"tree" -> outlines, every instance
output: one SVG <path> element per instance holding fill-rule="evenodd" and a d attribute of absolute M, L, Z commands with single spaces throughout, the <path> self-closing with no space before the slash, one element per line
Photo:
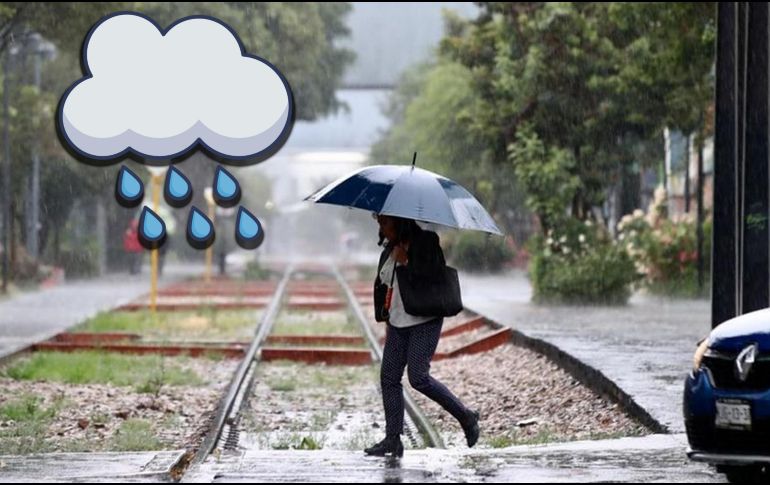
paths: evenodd
<path fill-rule="evenodd" d="M 422 65 L 406 72 L 386 107 L 386 113 L 393 123 L 391 129 L 372 148 L 370 155 L 373 161 L 380 163 L 406 164 L 411 162 L 411 156 L 414 151 L 418 151 L 417 166 L 448 176 L 469 189 L 493 214 L 502 224 L 506 233 L 524 237 L 521 228 L 514 223 L 523 207 L 523 195 L 516 185 L 512 167 L 502 171 L 490 166 L 484 141 L 468 128 L 469 120 L 474 119 L 479 100 L 477 93 L 472 88 L 472 73 L 465 67 L 452 61 L 440 61 L 434 65 Z"/>
<path fill-rule="evenodd" d="M 54 128 L 54 116 L 57 103 L 64 91 L 82 75 L 80 64 L 82 40 L 93 24 L 106 14 L 118 11 L 138 11 L 147 14 L 163 27 L 186 15 L 205 14 L 220 18 L 235 28 L 248 50 L 274 63 L 287 77 L 294 91 L 298 119 L 313 120 L 343 107 L 334 95 L 345 68 L 352 61 L 352 52 L 336 45 L 340 37 L 348 34 L 343 18 L 350 8 L 348 3 L 313 4 L 255 3 L 195 3 L 107 2 L 95 3 L 39 3 L 0 2 L 0 55 L 7 53 L 10 43 L 23 48 L 14 57 L 10 72 L 2 72 L 9 78 L 10 124 L 12 159 L 12 195 L 14 220 L 23 222 L 25 207 L 22 203 L 32 147 L 39 142 L 42 157 L 41 188 L 43 199 L 41 206 L 41 250 L 47 245 L 46 258 L 50 261 L 58 252 L 58 234 L 65 226 L 76 198 L 103 198 L 114 184 L 117 167 L 96 168 L 77 163 L 60 146 Z M 43 63 L 41 89 L 32 86 L 32 57 L 23 47 L 30 33 L 39 33 L 57 47 L 57 58 Z M 119 222 L 130 214 L 114 205 L 108 207 L 110 220 Z M 213 168 L 207 163 L 202 172 Z M 208 182 L 210 174 L 202 173 Z"/>
<path fill-rule="evenodd" d="M 0 54 L 4 53 L 10 43 L 20 36 L 33 32 L 37 32 L 47 39 L 55 43 L 62 50 L 74 50 L 80 47 L 84 35 L 95 22 L 108 13 L 130 9 L 132 4 L 128 2 L 0 2 Z"/>
<path fill-rule="evenodd" d="M 496 163 L 504 164 L 511 152 L 520 151 L 517 132 L 527 125 L 544 145 L 545 153 L 570 152 L 575 162 L 565 169 L 580 180 L 570 205 L 564 209 L 574 217 L 583 219 L 589 216 L 590 208 L 604 202 L 608 185 L 615 182 L 634 164 L 639 144 L 659 136 L 661 128 L 674 121 L 682 127 L 693 119 L 694 106 L 700 106 L 708 84 L 703 82 L 712 58 L 708 53 L 710 20 L 705 14 L 709 7 L 682 7 L 670 5 L 638 6 L 627 4 L 581 3 L 507 3 L 490 2 L 481 4 L 482 12 L 477 19 L 459 24 L 442 43 L 443 54 L 467 66 L 474 75 L 473 85 L 482 100 L 471 128 L 489 143 Z M 694 20 L 693 32 L 680 37 L 674 28 L 683 28 L 687 20 Z M 701 80 L 693 93 L 690 80 Z"/>
<path fill-rule="evenodd" d="M 345 69 L 354 59 L 352 51 L 336 45 L 339 39 L 350 34 L 344 22 L 345 15 L 350 11 L 350 4 L 338 2 L 317 3 L 249 2 L 141 2 L 136 4 L 136 10 L 147 14 L 163 27 L 182 17 L 195 14 L 209 15 L 221 19 L 236 30 L 245 46 L 250 52 L 271 61 L 286 76 L 295 96 L 298 120 L 312 120 L 324 115 L 336 112 L 343 105 L 336 97 L 335 91 L 340 84 Z"/>

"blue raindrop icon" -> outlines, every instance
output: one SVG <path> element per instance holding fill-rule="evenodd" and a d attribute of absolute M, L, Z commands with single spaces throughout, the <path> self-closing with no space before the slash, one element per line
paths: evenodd
<path fill-rule="evenodd" d="M 143 247 L 147 249 L 157 249 L 165 243 L 166 239 L 166 227 L 164 221 L 154 212 L 145 205 L 142 211 L 139 221 L 139 240 Z"/>
<path fill-rule="evenodd" d="M 170 165 L 166 175 L 164 187 L 164 197 L 166 201 L 170 206 L 178 208 L 186 206 L 191 200 L 193 195 L 192 186 L 188 178 L 180 171 Z"/>
<path fill-rule="evenodd" d="M 241 197 L 241 190 L 238 182 L 229 172 L 222 167 L 218 166 L 215 174 L 213 188 L 213 196 L 216 202 L 219 206 L 228 208 L 237 205 Z"/>
<path fill-rule="evenodd" d="M 211 246 L 215 239 L 215 231 L 213 225 L 208 217 L 196 207 L 192 206 L 188 217 L 187 230 L 187 239 L 189 244 L 196 249 L 205 249 Z"/>
<path fill-rule="evenodd" d="M 138 206 L 144 198 L 144 188 L 141 179 L 132 171 L 125 166 L 121 166 L 117 177 L 115 189 L 115 198 L 120 205 L 127 208 L 132 208 Z"/>
<path fill-rule="evenodd" d="M 264 231 L 259 219 L 243 207 L 239 207 L 235 227 L 235 234 L 238 245 L 245 249 L 255 249 L 261 245 L 264 239 Z"/>

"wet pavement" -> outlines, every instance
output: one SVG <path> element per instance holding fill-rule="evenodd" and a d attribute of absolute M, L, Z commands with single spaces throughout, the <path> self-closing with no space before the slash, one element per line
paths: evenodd
<path fill-rule="evenodd" d="M 170 470 L 183 457 L 184 449 L 175 451 L 147 452 L 95 453 L 65 453 L 24 456 L 0 456 L 0 472 L 3 482 L 31 482 L 35 483 L 48 482 L 153 482 L 170 481 Z"/>
<path fill-rule="evenodd" d="M 532 337 L 545 340 L 599 371 L 619 386 L 658 421 L 673 432 L 684 432 L 681 410 L 684 380 L 691 367 L 696 343 L 710 332 L 710 302 L 706 300 L 669 300 L 636 293 L 626 307 L 542 306 L 531 303 L 531 287 L 523 272 L 514 272 L 495 276 L 485 276 L 464 273 L 460 276 L 465 307 Z"/>
<path fill-rule="evenodd" d="M 61 283 L 56 287 L 20 293 L 0 301 L 0 359 L 9 355 L 31 344 L 48 338 L 93 316 L 99 312 L 111 309 L 126 303 L 149 291 L 150 285 L 149 271 L 147 267 L 141 275 L 132 275 L 116 273 L 93 279 Z M 165 269 L 159 285 L 175 281 L 192 274 L 200 274 L 203 266 L 186 264 L 168 264 Z"/>
<path fill-rule="evenodd" d="M 250 450 L 213 457 L 188 471 L 183 481 L 188 482 L 400 482 L 574 482 L 601 481 L 624 482 L 698 482 L 719 483 L 724 479 L 713 470 L 688 461 L 684 453 L 684 435 L 653 435 L 641 438 L 516 447 L 493 450 L 408 450 L 402 459 L 365 457 L 362 452 L 328 451 L 280 451 Z"/>
<path fill-rule="evenodd" d="M 709 305 L 707 301 L 669 301 L 636 294 L 627 307 L 613 308 L 579 307 L 544 307 L 530 303 L 531 289 L 523 273 L 512 273 L 500 276 L 461 275 L 464 303 L 471 309 L 531 336 L 546 340 L 603 373 L 628 393 L 657 420 L 679 434 L 495 449 L 409 450 L 401 461 L 366 457 L 359 451 L 242 450 L 209 457 L 207 461 L 191 468 L 183 481 L 283 482 L 287 481 L 350 482 L 568 482 L 603 481 L 721 482 L 724 478 L 709 467 L 689 461 L 685 456 L 686 438 L 681 432 L 681 394 L 683 379 L 689 370 L 695 343 L 709 331 Z M 56 333 L 102 310 L 117 306 L 148 291 L 147 273 L 134 279 L 121 275 L 63 285 L 57 288 L 18 295 L 0 303 L 0 355 Z M 167 480 L 170 467 L 182 455 L 178 452 L 107 454 L 59 454 L 18 457 L 0 456 L 0 473 L 6 481 L 101 481 L 142 482 Z"/>

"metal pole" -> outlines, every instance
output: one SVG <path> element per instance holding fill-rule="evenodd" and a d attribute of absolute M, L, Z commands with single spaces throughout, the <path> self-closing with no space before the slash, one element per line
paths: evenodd
<path fill-rule="evenodd" d="M 156 313 L 157 301 L 158 275 L 158 254 L 159 249 L 151 249 L 151 281 L 150 304 L 150 310 L 153 315 Z M 151 177 L 152 191 L 153 211 L 157 214 L 159 210 L 160 191 L 162 176 L 153 174 Z"/>
<path fill-rule="evenodd" d="M 743 211 L 741 221 L 743 227 L 742 246 L 742 314 L 765 308 L 770 305 L 770 232 L 768 228 L 768 214 L 770 207 L 768 190 L 770 173 L 768 165 L 770 158 L 768 142 L 769 115 L 768 68 L 768 4 L 761 2 L 748 2 L 748 10 L 745 85 L 744 169 L 743 186 Z"/>
<path fill-rule="evenodd" d="M 735 2 L 723 2 L 718 4 L 718 17 L 715 103 L 716 113 L 714 161 L 714 216 L 712 236 L 712 328 L 738 314 L 738 231 L 737 226 L 738 198 L 738 176 L 740 147 L 738 141 L 740 107 L 738 92 L 740 86 L 738 81 L 739 47 L 738 8 Z"/>
<path fill-rule="evenodd" d="M 213 261 L 213 245 L 210 245 L 206 250 L 206 259 L 205 280 L 207 283 L 211 280 Z M 213 225 L 215 221 L 215 204 L 212 204 L 212 202 L 207 200 L 208 212 L 208 216 Z"/>
<path fill-rule="evenodd" d="M 30 224 L 27 235 L 28 239 L 28 248 L 29 254 L 33 259 L 37 260 L 39 256 L 39 238 L 40 192 L 40 157 L 39 140 L 36 139 L 33 143 L 32 152 L 32 166 L 30 194 L 31 200 L 31 207 L 30 205 L 31 216 L 29 220 Z M 34 60 L 34 84 L 39 93 L 41 86 L 41 59 L 42 55 L 39 35 L 32 36 Z"/>
<path fill-rule="evenodd" d="M 40 223 L 40 141 L 36 138 L 32 147 L 32 213 L 32 228 L 30 232 L 29 248 L 30 256 L 36 260 L 40 255 L 40 233 L 39 229 Z M 35 86 L 40 93 L 40 74 L 43 54 L 40 50 L 40 38 L 36 35 L 35 40 Z"/>
<path fill-rule="evenodd" d="M 2 269 L 2 291 L 7 294 L 8 283 L 10 278 L 10 269 L 9 256 L 12 243 L 10 234 L 11 218 L 11 160 L 9 126 L 9 95 L 8 93 L 10 88 L 9 77 L 11 66 L 11 53 L 7 50 L 4 58 L 3 81 L 3 106 L 4 126 L 3 131 L 4 153 L 3 175 L 2 179 L 3 187 L 3 246 Z"/>

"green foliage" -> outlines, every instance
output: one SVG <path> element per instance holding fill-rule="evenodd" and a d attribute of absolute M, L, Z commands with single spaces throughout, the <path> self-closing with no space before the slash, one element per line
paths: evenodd
<path fill-rule="evenodd" d="M 11 421 L 0 429 L 0 455 L 15 455 L 35 453 L 50 451 L 50 444 L 45 440 L 47 429 L 52 421 L 64 405 L 63 399 L 55 399 L 50 406 L 45 406 L 41 397 L 30 395 L 23 395 L 7 401 L 0 405 L 0 421 Z"/>
<path fill-rule="evenodd" d="M 262 267 L 258 260 L 255 260 L 248 262 L 246 268 L 244 272 L 244 279 L 251 281 L 261 281 L 270 279 L 272 275 L 271 271 Z"/>
<path fill-rule="evenodd" d="M 184 369 L 175 364 L 161 365 L 162 356 L 134 356 L 91 351 L 70 353 L 52 352 L 38 352 L 22 359 L 2 371 L 2 375 L 19 380 L 42 380 L 76 384 L 87 384 L 91 383 L 110 384 L 117 386 L 136 386 L 144 391 L 154 392 L 155 388 L 152 383 L 162 379 L 163 384 L 176 386 L 201 384 L 203 380 L 193 371 Z"/>
<path fill-rule="evenodd" d="M 546 239 L 538 236 L 532 243 L 535 249 L 530 265 L 530 276 L 532 281 L 535 301 L 545 303 L 590 304 L 625 304 L 630 296 L 633 283 L 639 279 L 633 261 L 624 248 L 613 241 L 602 227 L 592 223 L 568 219 L 563 226 L 553 229 Z"/>
<path fill-rule="evenodd" d="M 512 259 L 514 255 L 504 238 L 472 231 L 458 233 L 451 244 L 450 262 L 459 268 L 474 271 L 498 271 L 503 269 L 503 265 Z"/>
<path fill-rule="evenodd" d="M 80 63 L 82 40 L 93 24 L 106 14 L 118 11 L 137 11 L 147 14 L 164 27 L 186 15 L 207 14 L 219 18 L 233 26 L 249 50 L 275 64 L 289 80 L 296 102 L 298 120 L 313 120 L 345 107 L 335 96 L 345 69 L 352 61 L 353 53 L 338 42 L 349 33 L 344 21 L 350 7 L 349 3 L 219 2 L 2 2 L 0 6 L 0 53 L 6 53 L 11 41 L 19 52 L 7 63 L 2 63 L 3 77 L 8 79 L 12 174 L 13 217 L 17 222 L 13 242 L 19 246 L 24 240 L 24 225 L 28 219 L 24 202 L 30 169 L 31 153 L 37 149 L 41 159 L 41 190 L 40 247 L 43 260 L 52 264 L 69 266 L 69 274 L 79 272 L 83 276 L 93 273 L 93 263 L 77 251 L 61 255 L 62 245 L 73 230 L 66 227 L 75 203 L 81 199 L 85 206 L 92 207 L 108 196 L 118 167 L 93 168 L 77 162 L 62 148 L 55 132 L 54 115 L 59 98 L 70 84 L 82 76 Z M 29 32 L 36 32 L 56 46 L 56 57 L 42 60 L 40 88 L 32 86 L 34 64 Z M 108 239 L 109 262 L 121 261 L 121 230 Z M 123 227 L 128 223 L 127 212 L 109 203 L 109 220 Z M 261 208 L 270 192 L 262 184 L 245 198 Z M 195 185 L 197 171 L 194 165 L 186 172 Z"/>
<path fill-rule="evenodd" d="M 469 69 L 455 62 L 441 60 L 436 64 L 422 65 L 406 72 L 390 98 L 386 113 L 394 124 L 371 149 L 371 160 L 376 163 L 409 164 L 414 151 L 418 152 L 417 165 L 449 177 L 466 187 L 489 211 L 500 222 L 504 232 L 511 232 L 518 229 L 514 223 L 516 213 L 524 208 L 523 193 L 519 190 L 512 168 L 509 164 L 498 164 L 492 163 L 486 142 L 470 130 L 470 122 L 477 117 L 476 111 L 480 96 L 472 84 L 473 76 Z"/>
<path fill-rule="evenodd" d="M 41 398 L 31 395 L 27 395 L 8 402 L 0 406 L 0 417 L 6 420 L 12 420 L 18 422 L 27 422 L 41 420 L 46 420 L 54 417 L 57 411 L 57 407 L 46 408 L 41 405 L 42 401 Z"/>
<path fill-rule="evenodd" d="M 148 310 L 133 312 L 122 312 L 116 311 L 100 313 L 78 326 L 77 330 L 83 332 L 124 332 L 140 334 L 146 338 L 158 340 L 219 340 L 248 339 L 252 336 L 259 318 L 257 313 L 253 311 L 229 310 L 220 310 L 213 307 L 196 311 L 153 313 Z"/>
<path fill-rule="evenodd" d="M 268 440 L 268 443 L 271 448 L 275 450 L 319 450 L 323 448 L 325 441 L 325 437 L 321 436 L 320 437 L 312 434 L 306 435 L 300 433 L 292 432 L 291 433 L 279 434 L 276 436 L 274 440 Z"/>
<path fill-rule="evenodd" d="M 254 53 L 276 65 L 289 81 L 296 101 L 297 120 L 313 120 L 323 115 L 335 112 L 343 106 L 334 93 L 341 82 L 345 68 L 355 59 L 351 50 L 339 46 L 339 40 L 350 33 L 343 20 L 351 8 L 350 3 L 340 2 L 315 3 L 267 2 L 141 2 L 136 4 L 137 10 L 147 14 L 164 26 L 184 16 L 196 14 L 211 15 L 226 22 L 235 29 L 249 52 Z"/>
<path fill-rule="evenodd" d="M 131 9 L 134 3 L 128 2 L 1 2 L 0 10 L 0 54 L 7 48 L 11 39 L 26 31 L 38 32 L 44 37 L 57 44 L 59 48 L 66 50 L 78 50 L 85 34 L 95 22 L 105 15 L 112 12 Z"/>
<path fill-rule="evenodd" d="M 340 311 L 328 312 L 318 312 L 298 310 L 299 311 L 292 311 L 284 310 L 278 316 L 273 331 L 276 335 L 359 335 L 360 329 L 354 319 Z"/>
<path fill-rule="evenodd" d="M 638 271 L 644 275 L 643 283 L 652 293 L 665 296 L 686 297 L 707 297 L 710 278 L 712 227 L 712 219 L 706 219 L 703 228 L 703 288 L 699 287 L 697 265 L 697 222 L 692 215 L 687 214 L 671 219 L 657 215 L 661 212 L 654 203 L 647 215 L 640 210 L 624 217 L 618 225 L 620 241 L 630 256 L 634 259 Z"/>
<path fill-rule="evenodd" d="M 74 247 L 74 248 L 61 250 L 55 263 L 63 268 L 67 278 L 73 279 L 89 277 L 97 275 L 99 271 L 97 259 L 97 252 L 96 248 L 90 247 Z"/>
<path fill-rule="evenodd" d="M 159 440 L 154 431 L 152 423 L 146 420 L 138 419 L 128 419 L 122 423 L 120 427 L 112 438 L 109 447 L 110 451 L 148 451 L 161 450 L 165 448 L 164 444 Z"/>
<path fill-rule="evenodd" d="M 688 130 L 704 125 L 704 112 L 714 85 L 709 75 L 713 61 L 714 6 L 689 4 L 571 3 L 520 3 L 484 2 L 478 19 L 464 21 L 452 18 L 448 34 L 442 42 L 442 57 L 466 66 L 472 74 L 471 87 L 478 95 L 467 129 L 485 144 L 493 167 L 511 158 L 517 168 L 516 174 L 529 197 L 529 202 L 541 217 L 552 217 L 552 213 L 567 213 L 584 220 L 592 208 L 604 202 L 606 189 L 637 163 L 646 161 L 637 151 L 641 143 L 660 138 L 660 131 L 666 124 Z M 567 184 L 548 198 L 545 188 L 561 181 Z M 546 175 L 537 174 L 536 158 L 546 163 Z M 555 223 L 544 221 L 543 232 Z M 529 162 L 518 168 L 518 160 Z"/>
<path fill-rule="evenodd" d="M 569 206 L 581 184 L 579 178 L 573 174 L 576 165 L 574 158 L 570 152 L 552 147 L 547 148 L 530 126 L 526 126 L 517 133 L 516 140 L 509 148 L 510 153 L 509 157 L 515 168 L 515 173 L 528 195 L 526 201 L 528 206 L 539 216 L 542 226 L 546 230 L 558 223 L 566 217 L 565 208 Z"/>

